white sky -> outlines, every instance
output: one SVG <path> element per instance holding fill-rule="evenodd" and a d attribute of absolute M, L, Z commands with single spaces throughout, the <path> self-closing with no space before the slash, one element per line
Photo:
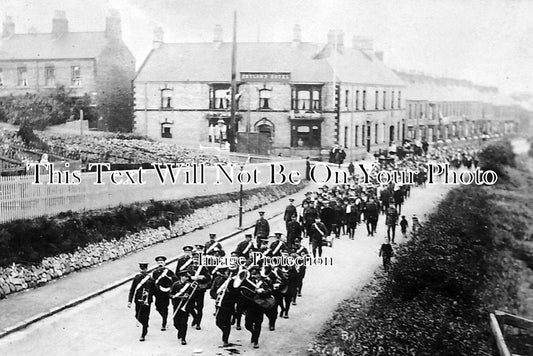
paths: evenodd
<path fill-rule="evenodd" d="M 350 46 L 352 35 L 372 36 L 376 50 L 384 51 L 386 64 L 395 69 L 420 71 L 431 74 L 471 80 L 480 84 L 497 86 L 505 92 L 527 91 L 533 93 L 533 0 L 152 0 L 0 0 L 0 19 L 8 15 L 13 17 L 17 33 L 26 33 L 31 26 L 39 32 L 50 32 L 53 10 L 66 10 L 70 31 L 103 31 L 108 9 L 113 8 L 121 12 L 123 38 L 135 56 L 139 67 L 151 48 L 153 30 L 156 25 L 163 26 L 166 42 L 212 41 L 214 24 L 222 24 L 224 41 L 231 41 L 232 11 L 237 9 L 238 23 L 238 41 L 291 41 L 293 24 L 301 24 L 303 41 L 325 42 L 328 30 L 334 28 L 345 32 L 345 45 Z"/>

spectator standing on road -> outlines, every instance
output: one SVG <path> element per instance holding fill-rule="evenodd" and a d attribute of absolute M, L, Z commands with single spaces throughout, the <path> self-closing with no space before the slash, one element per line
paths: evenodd
<path fill-rule="evenodd" d="M 383 261 L 383 266 L 386 272 L 387 271 L 388 271 L 390 266 L 391 258 L 393 254 L 393 250 L 388 237 L 385 238 L 385 243 L 382 244 L 379 252 L 379 256 L 382 257 Z"/>
<path fill-rule="evenodd" d="M 268 237 L 270 233 L 270 227 L 268 222 L 264 217 L 265 212 L 263 211 L 259 211 L 260 218 L 256 221 L 254 232 L 254 237 L 258 239 L 263 239 Z"/>
<path fill-rule="evenodd" d="M 398 220 L 398 214 L 397 210 L 393 207 L 392 206 L 388 209 L 386 217 L 387 235 L 387 236 L 390 240 L 391 236 L 391 230 L 392 232 L 392 242 L 394 245 L 395 241 L 395 233 L 396 227 Z"/>
<path fill-rule="evenodd" d="M 400 223 L 401 231 L 403 238 L 406 238 L 407 229 L 408 227 L 408 223 L 404 214 L 403 216 L 402 214 Z"/>

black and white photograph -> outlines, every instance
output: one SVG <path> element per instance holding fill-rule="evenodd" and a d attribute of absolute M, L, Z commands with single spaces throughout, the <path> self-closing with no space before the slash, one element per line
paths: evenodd
<path fill-rule="evenodd" d="M 533 356 L 533 0 L 0 0 L 0 356 L 323 356 Z"/>

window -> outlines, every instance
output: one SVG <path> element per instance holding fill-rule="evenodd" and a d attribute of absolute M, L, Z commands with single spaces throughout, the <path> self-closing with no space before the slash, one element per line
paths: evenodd
<path fill-rule="evenodd" d="M 375 110 L 378 110 L 379 96 L 379 91 L 375 91 Z"/>
<path fill-rule="evenodd" d="M 357 90 L 355 95 L 357 96 L 355 97 L 356 103 L 356 108 L 354 109 L 359 110 L 359 90 Z"/>
<path fill-rule="evenodd" d="M 214 109 L 226 109 L 229 107 L 229 103 L 230 99 L 229 90 L 223 89 L 218 89 L 214 91 Z"/>
<path fill-rule="evenodd" d="M 71 86 L 81 86 L 81 71 L 80 66 L 72 66 L 71 69 Z"/>
<path fill-rule="evenodd" d="M 398 91 L 398 103 L 397 108 L 400 109 L 401 109 L 401 91 Z"/>
<path fill-rule="evenodd" d="M 363 94 L 362 101 L 362 109 L 365 110 L 366 110 L 366 92 L 364 89 L 362 96 Z"/>
<path fill-rule="evenodd" d="M 49 66 L 45 67 L 45 86 L 55 86 L 55 70 L 53 66 Z"/>
<path fill-rule="evenodd" d="M 387 109 L 386 108 L 386 91 L 383 91 L 383 110 Z"/>
<path fill-rule="evenodd" d="M 359 144 L 358 140 L 359 132 L 359 127 L 357 124 L 355 127 L 355 131 L 354 144 L 356 148 Z"/>
<path fill-rule="evenodd" d="M 346 125 L 344 128 L 344 147 L 348 148 L 348 128 Z"/>
<path fill-rule="evenodd" d="M 384 122 L 382 125 L 382 142 L 384 143 L 386 140 L 385 133 L 386 127 L 384 126 L 386 126 Z"/>
<path fill-rule="evenodd" d="M 362 140 L 361 140 L 363 147 L 365 144 L 365 139 L 366 141 L 365 132 L 366 125 L 362 125 L 362 127 L 361 132 L 362 130 L 361 136 Z"/>
<path fill-rule="evenodd" d="M 292 98 L 291 109 L 299 111 L 317 111 L 321 110 L 321 95 L 320 88 L 315 86 L 297 86 L 292 88 Z"/>
<path fill-rule="evenodd" d="M 259 108 L 262 109 L 270 109 L 270 105 L 271 94 L 271 90 L 267 89 L 262 89 L 260 90 L 259 91 Z"/>
<path fill-rule="evenodd" d="M 349 107 L 349 90 L 346 90 L 345 93 L 345 108 L 348 109 Z"/>
<path fill-rule="evenodd" d="M 28 86 L 27 71 L 26 67 L 18 67 L 17 70 L 17 85 L 20 87 L 26 87 Z"/>
<path fill-rule="evenodd" d="M 392 90 L 391 97 L 391 109 L 394 109 L 395 96 L 395 92 L 393 91 Z"/>
<path fill-rule="evenodd" d="M 165 89 L 161 89 L 161 108 L 166 109 L 170 109 L 173 107 L 172 104 L 172 89 L 168 88 L 163 88 Z"/>
<path fill-rule="evenodd" d="M 378 124 L 375 124 L 374 137 L 374 143 L 377 144 L 378 142 Z"/>
<path fill-rule="evenodd" d="M 171 127 L 169 124 L 162 124 L 161 129 L 161 137 L 166 138 L 172 138 Z"/>
<path fill-rule="evenodd" d="M 292 124 L 291 137 L 291 147 L 304 147 L 308 148 L 315 147 L 320 147 L 321 143 L 321 130 L 320 123 L 314 122 L 299 122 Z"/>

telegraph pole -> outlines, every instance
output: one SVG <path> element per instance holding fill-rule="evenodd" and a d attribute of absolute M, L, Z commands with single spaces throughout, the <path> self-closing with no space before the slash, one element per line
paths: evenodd
<path fill-rule="evenodd" d="M 230 123 L 228 133 L 228 139 L 230 146 L 230 152 L 236 152 L 236 144 L 235 140 L 236 136 L 236 120 L 235 116 L 236 106 L 236 92 L 237 88 L 236 81 L 236 52 L 237 48 L 236 37 L 236 32 L 237 18 L 236 11 L 234 11 L 233 18 L 233 41 L 232 45 L 231 78 L 231 100 Z"/>

